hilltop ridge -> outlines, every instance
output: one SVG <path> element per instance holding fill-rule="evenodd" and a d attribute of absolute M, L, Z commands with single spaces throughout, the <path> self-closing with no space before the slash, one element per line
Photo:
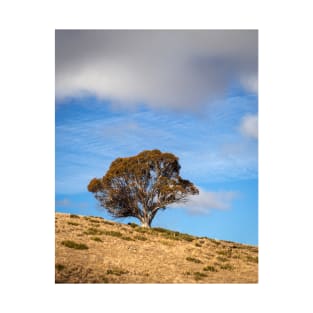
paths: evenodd
<path fill-rule="evenodd" d="M 62 283 L 258 283 L 258 247 L 227 241 L 194 236 L 156 227 L 150 229 L 141 227 L 132 223 L 128 225 L 112 222 L 99 217 L 92 217 L 69 214 L 55 213 L 55 232 L 55 283 Z"/>

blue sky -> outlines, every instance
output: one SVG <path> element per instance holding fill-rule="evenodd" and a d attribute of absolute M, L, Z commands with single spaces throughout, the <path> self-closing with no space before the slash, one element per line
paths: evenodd
<path fill-rule="evenodd" d="M 173 153 L 179 157 L 182 177 L 192 181 L 200 190 L 200 196 L 192 197 L 186 205 L 174 205 L 159 213 L 151 224 L 197 235 L 258 245 L 258 144 L 257 127 L 258 105 L 257 82 L 257 32 L 233 31 L 205 31 L 194 33 L 174 32 L 170 33 L 110 31 L 56 31 L 56 106 L 55 110 L 56 160 L 56 211 L 99 216 L 110 218 L 87 190 L 88 183 L 94 177 L 102 177 L 115 158 L 134 155 L 143 150 L 156 149 Z M 124 219 L 120 222 L 136 221 L 133 219 Z"/>

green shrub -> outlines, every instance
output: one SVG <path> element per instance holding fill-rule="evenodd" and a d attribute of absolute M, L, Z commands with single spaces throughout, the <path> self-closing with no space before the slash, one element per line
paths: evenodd
<path fill-rule="evenodd" d="M 95 228 L 88 228 L 87 231 L 84 232 L 84 234 L 89 235 L 102 235 L 103 233 L 104 232 L 100 230 Z"/>
<path fill-rule="evenodd" d="M 173 231 L 159 227 L 151 228 L 153 229 L 151 230 L 162 234 L 163 236 L 164 237 L 168 239 L 179 240 L 192 241 L 195 239 L 194 236 L 192 236 L 188 234 L 181 233 L 176 231 Z"/>
<path fill-rule="evenodd" d="M 78 226 L 79 224 L 80 223 L 71 222 L 67 222 L 69 225 Z"/>
<path fill-rule="evenodd" d="M 65 266 L 61 264 L 56 264 L 55 266 L 56 270 L 61 271 L 65 268 Z"/>
<path fill-rule="evenodd" d="M 202 263 L 202 261 L 198 259 L 191 257 L 187 257 L 186 260 L 191 262 L 198 263 Z"/>
<path fill-rule="evenodd" d="M 70 218 L 81 218 L 79 216 L 74 214 L 70 214 Z"/>
<path fill-rule="evenodd" d="M 195 246 L 198 247 L 202 247 L 202 245 L 198 243 L 196 243 Z"/>
<path fill-rule="evenodd" d="M 136 227 L 133 229 L 137 232 L 144 233 L 150 233 L 150 230 L 148 228 L 142 227 Z"/>
<path fill-rule="evenodd" d="M 133 228 L 137 227 L 139 226 L 135 223 L 129 223 L 127 224 Z"/>
<path fill-rule="evenodd" d="M 89 222 L 94 223 L 100 223 L 100 221 L 95 219 L 91 219 L 90 217 Z"/>
<path fill-rule="evenodd" d="M 172 231 L 159 227 L 156 227 L 152 228 L 152 230 L 157 232 L 164 233 L 174 233 Z"/>
<path fill-rule="evenodd" d="M 247 261 L 250 262 L 254 263 L 258 263 L 258 256 L 254 256 L 256 257 L 248 255 L 247 257 Z"/>
<path fill-rule="evenodd" d="M 214 266 L 211 266 L 209 265 L 203 268 L 204 271 L 217 272 L 217 271 Z"/>
<path fill-rule="evenodd" d="M 133 237 L 135 238 L 133 239 L 142 240 L 140 241 L 145 241 L 148 239 L 146 237 L 138 235 L 137 235 Z"/>
<path fill-rule="evenodd" d="M 194 240 L 195 238 L 192 236 L 188 234 L 184 234 L 180 233 L 179 237 L 182 241 L 183 240 L 190 242 Z"/>
<path fill-rule="evenodd" d="M 207 274 L 199 272 L 194 272 L 194 276 L 195 280 L 200 280 L 204 278 L 205 277 L 207 277 Z"/>
<path fill-rule="evenodd" d="M 130 237 L 126 236 L 122 236 L 121 239 L 128 241 L 135 241 Z"/>
<path fill-rule="evenodd" d="M 155 231 L 161 233 L 163 237 L 168 239 L 177 240 L 193 241 L 194 239 L 194 237 L 188 234 L 181 233 L 176 231 L 173 231 L 158 227 L 154 228 L 153 227 L 153 231 Z"/>
<path fill-rule="evenodd" d="M 88 246 L 84 244 L 73 242 L 75 241 L 68 240 L 64 240 L 66 241 L 62 241 L 61 244 L 69 248 L 71 248 L 81 250 L 88 249 Z"/>
<path fill-rule="evenodd" d="M 116 231 L 102 231 L 102 234 L 110 236 L 118 237 L 120 238 L 124 235 L 120 232 Z"/>
<path fill-rule="evenodd" d="M 232 255 L 232 250 L 230 249 L 226 250 L 220 250 L 216 252 L 217 254 L 230 258 Z"/>
<path fill-rule="evenodd" d="M 235 268 L 230 264 L 223 264 L 225 265 L 221 265 L 220 268 L 223 270 L 230 270 L 231 271 Z"/>
<path fill-rule="evenodd" d="M 221 242 L 214 239 L 210 239 L 210 242 L 218 246 L 222 243 Z"/>
<path fill-rule="evenodd" d="M 102 239 L 98 237 L 91 237 L 91 239 L 98 242 L 102 242 Z"/>

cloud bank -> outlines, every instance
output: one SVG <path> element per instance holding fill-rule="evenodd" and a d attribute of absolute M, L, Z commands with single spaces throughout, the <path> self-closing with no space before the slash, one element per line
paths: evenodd
<path fill-rule="evenodd" d="M 182 204 L 174 204 L 170 207 L 177 207 L 186 209 L 188 213 L 195 214 L 207 214 L 213 209 L 222 210 L 229 209 L 233 200 L 237 196 L 237 192 L 229 191 L 227 192 L 223 191 L 215 192 L 205 191 L 199 188 L 199 195 L 190 196 L 187 202 Z"/>
<path fill-rule="evenodd" d="M 257 93 L 257 85 L 258 36 L 256 30 L 149 30 L 56 30 L 56 98 L 63 98 L 91 94 L 103 99 L 110 99 L 114 104 L 131 105 L 139 102 L 155 107 L 162 107 L 186 110 L 201 108 L 202 105 L 215 98 L 224 95 L 232 85 L 240 85 L 249 92 Z"/>

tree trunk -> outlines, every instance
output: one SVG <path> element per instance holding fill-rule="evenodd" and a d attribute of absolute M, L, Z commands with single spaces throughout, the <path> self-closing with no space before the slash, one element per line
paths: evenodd
<path fill-rule="evenodd" d="M 141 222 L 141 227 L 151 228 L 151 219 L 147 218 L 141 221 L 142 223 Z"/>

